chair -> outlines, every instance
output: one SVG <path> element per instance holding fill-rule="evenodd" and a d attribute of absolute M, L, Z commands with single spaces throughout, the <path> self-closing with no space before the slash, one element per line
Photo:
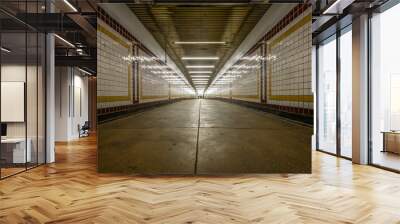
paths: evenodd
<path fill-rule="evenodd" d="M 89 135 L 90 126 L 89 121 L 85 121 L 84 125 L 80 127 L 80 125 L 78 125 L 79 137 L 79 138 L 84 137 L 90 136 Z"/>

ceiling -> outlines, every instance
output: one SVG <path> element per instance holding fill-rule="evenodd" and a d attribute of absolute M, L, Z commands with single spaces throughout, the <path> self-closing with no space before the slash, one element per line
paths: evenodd
<path fill-rule="evenodd" d="M 7 60 L 15 62 L 24 58 L 25 54 L 36 55 L 36 32 L 41 33 L 47 32 L 57 34 L 55 37 L 55 58 L 56 66 L 78 66 L 87 70 L 94 74 L 96 73 L 96 22 L 96 2 L 93 0 L 78 0 L 68 4 L 64 1 L 56 1 L 52 2 L 54 6 L 52 13 L 46 13 L 50 9 L 45 7 L 45 0 L 29 1 L 1 0 L 0 5 L 0 25 L 2 32 L 2 45 L 8 48 L 11 52 L 7 52 Z M 27 36 L 27 47 L 25 41 L 25 36 Z M 44 42 L 39 48 L 43 49 Z"/>
<path fill-rule="evenodd" d="M 205 83 L 210 84 L 213 78 L 218 71 L 230 57 L 244 39 L 270 7 L 268 4 L 243 4 L 237 5 L 233 4 L 211 5 L 161 5 L 131 4 L 127 3 L 128 6 L 145 26 L 152 34 L 161 46 L 165 48 L 167 53 L 187 78 L 194 85 L 191 75 L 209 75 L 208 81 Z M 225 42 L 225 44 L 220 43 L 216 44 L 176 44 L 175 41 L 212 41 Z M 218 60 L 182 60 L 181 57 L 218 57 Z M 211 65 L 216 66 L 213 68 L 185 68 L 189 65 Z M 189 71 L 211 71 L 211 74 L 189 74 Z"/>

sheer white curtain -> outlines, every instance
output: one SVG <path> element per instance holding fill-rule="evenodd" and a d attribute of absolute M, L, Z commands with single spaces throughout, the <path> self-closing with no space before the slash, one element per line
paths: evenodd
<path fill-rule="evenodd" d="M 341 155 L 351 158 L 352 156 L 352 34 L 351 29 L 341 35 L 340 40 L 340 98 L 340 107 L 341 135 Z"/>
<path fill-rule="evenodd" d="M 336 41 L 335 37 L 331 37 L 332 40 L 320 45 L 318 49 L 318 119 L 319 128 L 318 133 L 318 148 L 321 150 L 333 153 L 336 153 L 336 80 Z"/>

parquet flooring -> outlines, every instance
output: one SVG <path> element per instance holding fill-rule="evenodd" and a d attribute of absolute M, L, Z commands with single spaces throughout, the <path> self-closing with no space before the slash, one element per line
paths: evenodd
<path fill-rule="evenodd" d="M 4 180 L 0 181 L 0 223 L 180 223 L 374 223 L 400 223 L 400 175 L 368 166 L 351 165 L 351 162 L 318 152 L 313 152 L 313 174 L 290 175 L 251 175 L 216 177 L 139 177 L 122 175 L 100 174 L 96 173 L 96 141 L 93 136 L 80 141 L 57 145 L 57 163 L 43 166 Z"/>

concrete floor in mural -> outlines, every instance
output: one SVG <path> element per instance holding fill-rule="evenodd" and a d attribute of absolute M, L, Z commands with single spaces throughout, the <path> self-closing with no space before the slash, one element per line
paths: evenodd
<path fill-rule="evenodd" d="M 199 175 L 257 173 L 306 173 L 311 171 L 311 142 L 312 128 L 300 125 L 270 114 L 233 104 L 216 100 L 196 99 L 194 100 L 186 100 L 159 107 L 105 123 L 99 126 L 98 135 L 98 168 L 100 172 L 111 173 L 122 173 L 152 175 L 164 174 L 181 175 Z"/>

